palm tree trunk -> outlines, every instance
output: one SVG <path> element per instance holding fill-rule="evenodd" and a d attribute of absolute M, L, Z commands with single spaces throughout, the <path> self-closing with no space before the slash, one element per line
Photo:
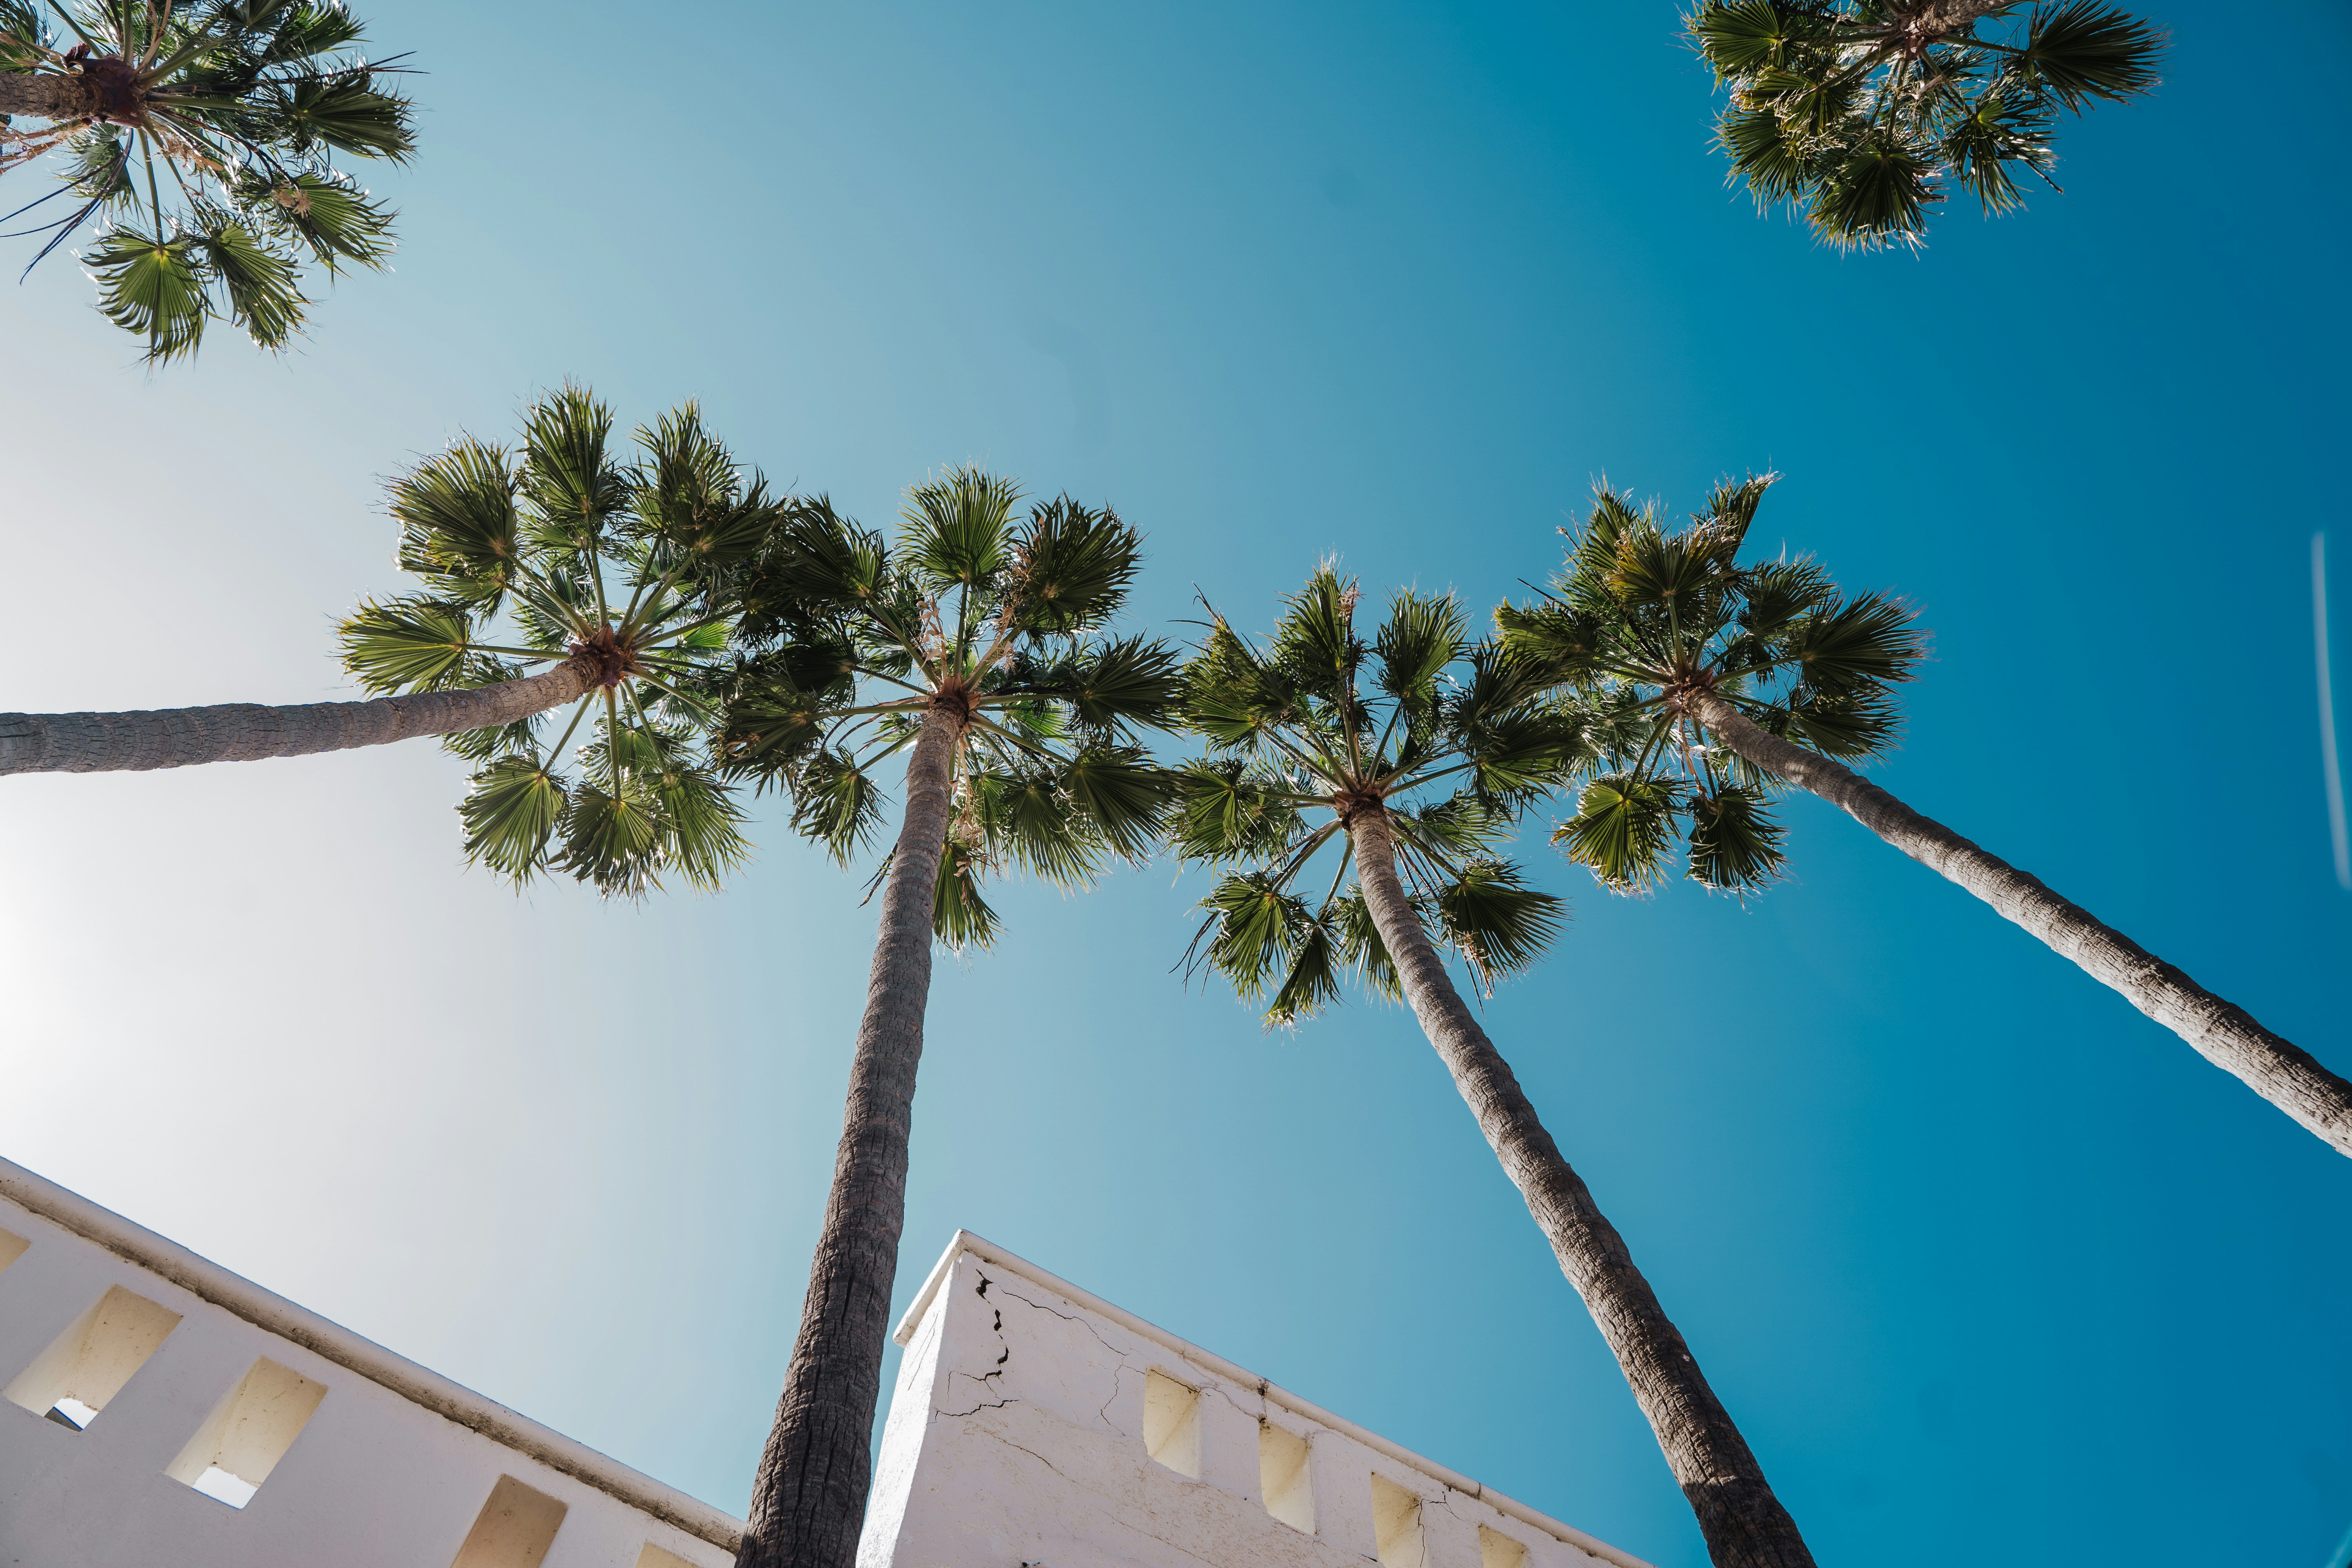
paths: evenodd
<path fill-rule="evenodd" d="M 56 121 L 82 118 L 92 112 L 93 103 L 79 74 L 0 72 L 0 116 L 25 116 Z"/>
<path fill-rule="evenodd" d="M 281 706 L 242 704 L 113 713 L 0 714 L 0 773 L 138 771 L 331 752 L 509 724 L 577 699 L 598 684 L 601 669 L 597 659 L 582 655 L 538 675 L 474 689 L 349 702 Z"/>
<path fill-rule="evenodd" d="M 2305 1051 L 2263 1027 L 2255 1019 L 2024 873 L 1916 811 L 1840 763 L 1764 731 L 1720 698 L 1706 693 L 1694 703 L 1694 712 L 1709 732 L 1740 757 L 1836 805 L 1896 848 L 1969 891 L 2105 984 L 2347 1156 L 2352 1156 L 2352 1083 L 2329 1071 Z"/>
<path fill-rule="evenodd" d="M 1389 819 L 1378 807 L 1359 809 L 1349 823 L 1360 889 L 1415 1015 L 1550 1245 L 1564 1273 L 1586 1304 L 1622 1370 L 1702 1530 L 1716 1568 L 1812 1568 L 1813 1559 L 1750 1451 L 1616 1232 L 1541 1123 L 1517 1080 L 1457 993 L 1399 883 Z"/>
<path fill-rule="evenodd" d="M 908 1139 L 930 970 L 937 875 L 953 808 L 950 768 L 965 721 L 961 709 L 932 707 L 908 761 L 904 821 L 891 858 L 833 1181 L 782 1398 L 759 1468 L 737 1568 L 852 1568 L 869 1490 L 870 1447 L 904 1209 Z"/>

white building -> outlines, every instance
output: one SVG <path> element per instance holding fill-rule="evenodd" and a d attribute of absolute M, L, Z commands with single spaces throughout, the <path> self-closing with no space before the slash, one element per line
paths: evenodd
<path fill-rule="evenodd" d="M 742 1523 L 462 1388 L 9 1163 L 0 1163 L 0 1565 L 62 1568 L 722 1568 L 731 1562 Z M 968 1234 L 958 1233 L 898 1330 L 908 1352 L 892 1397 L 859 1568 L 1335 1568 L 1374 1561 L 1390 1568 L 1648 1568 L 1637 1560 L 1335 1416 Z"/>

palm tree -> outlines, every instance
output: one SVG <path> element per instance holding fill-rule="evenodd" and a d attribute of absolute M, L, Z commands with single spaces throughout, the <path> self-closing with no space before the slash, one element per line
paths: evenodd
<path fill-rule="evenodd" d="M 1334 999 L 1344 969 L 1378 994 L 1406 999 L 1619 1362 L 1719 1565 L 1809 1566 L 1812 1561 L 1791 1520 L 1619 1236 L 1566 1160 L 1448 975 L 1441 947 L 1458 956 L 1479 986 L 1531 964 L 1560 926 L 1559 900 L 1526 886 L 1518 868 L 1497 854 L 1527 805 L 1570 776 L 1590 755 L 1582 721 L 1543 700 L 1544 680 L 1493 642 L 1471 643 L 1454 599 L 1400 593 L 1370 647 L 1355 633 L 1356 586 L 1327 564 L 1293 597 L 1263 651 L 1218 617 L 1187 669 L 1186 717 L 1211 755 L 1181 771 L 1174 838 L 1182 858 L 1223 868 L 1188 960 L 1225 975 L 1246 998 L 1269 996 L 1268 1022 L 1291 1023 Z M 1301 883 L 1325 847 L 1337 848 L 1335 868 Z"/>
<path fill-rule="evenodd" d="M 1841 248 L 1918 245 L 1948 184 L 1974 195 L 1988 216 L 2022 205 L 2019 176 L 2028 172 L 2050 184 L 2057 115 L 2150 92 L 2167 40 L 2162 29 L 2094 0 L 1704 0 L 1685 19 L 1685 31 L 1730 97 L 1714 138 L 1762 209 L 1782 202 L 1802 211 L 1818 236 Z M 1979 24 L 2007 25 L 2005 37 L 1979 36 Z"/>
<path fill-rule="evenodd" d="M 747 480 L 690 404 L 637 433 L 638 460 L 618 465 L 609 450 L 613 414 L 583 388 L 566 387 L 527 410 L 519 454 L 465 438 L 391 482 L 390 510 L 401 531 L 400 561 L 423 591 L 362 605 L 339 627 L 346 668 L 369 690 L 403 693 L 364 702 L 277 707 L 238 705 L 131 713 L 0 715 L 0 773 L 135 770 L 333 751 L 434 733 L 478 768 L 461 810 L 467 856 L 513 878 L 565 869 L 611 892 L 635 894 L 670 869 L 707 885 L 741 856 L 740 814 L 698 737 L 713 725 L 734 661 L 729 646 L 740 571 L 783 512 L 755 475 Z M 571 702 L 576 709 L 551 748 L 541 737 L 541 717 Z M 579 781 L 561 765 L 575 739 Z"/>
<path fill-rule="evenodd" d="M 401 68 L 352 56 L 363 26 L 333 0 L 84 0 L 70 8 L 31 0 L 0 0 L 0 174 L 56 152 L 61 187 L 7 216 L 12 218 L 60 195 L 79 204 L 68 216 L 19 233 L 52 232 L 36 265 L 103 207 L 114 219 L 97 248 L 81 258 L 100 288 L 100 309 L 118 325 L 144 338 L 151 363 L 194 353 L 209 320 L 229 320 L 265 350 L 282 350 L 304 324 L 301 266 L 306 259 L 333 276 L 348 264 L 382 268 L 393 247 L 392 215 L 332 165 L 333 153 L 403 163 L 413 149 L 410 105 L 382 80 Z M 48 13 L 54 11 L 77 40 L 60 53 Z"/>
<path fill-rule="evenodd" d="M 989 942 L 998 924 L 980 889 L 986 872 L 1009 864 L 1068 888 L 1087 885 L 1114 859 L 1141 860 L 1155 846 L 1168 785 L 1137 741 L 1140 728 L 1165 726 L 1178 692 L 1175 650 L 1139 637 L 1109 637 L 1140 558 L 1140 536 L 1114 514 L 1058 498 L 1014 523 L 1015 487 L 1002 479 L 962 468 L 912 489 L 896 550 L 820 500 L 799 503 L 750 573 L 745 641 L 754 655 L 738 674 L 722 743 L 729 773 L 788 790 L 796 827 L 848 864 L 881 824 L 880 763 L 906 752 L 905 803 L 896 842 L 874 875 L 882 907 L 837 1159 L 784 1389 L 756 1477 L 740 1568 L 846 1568 L 854 1560 L 868 1490 L 870 1442 L 903 1215 L 908 1144 L 935 938 L 953 947 Z"/>
<path fill-rule="evenodd" d="M 1606 770 L 1591 780 L 1558 840 L 1611 887 L 1628 891 L 1657 880 L 1679 829 L 1687 837 L 1687 875 L 1709 888 L 1742 893 L 1760 888 L 1775 875 L 1782 857 L 1767 793 L 1775 778 L 1794 784 L 1839 806 L 1898 849 L 1966 889 L 2107 985 L 2342 1152 L 2352 1156 L 2352 1083 L 2030 876 L 1907 806 L 1845 765 L 1876 757 L 1893 739 L 1897 719 L 1891 687 L 1909 679 L 1925 648 L 1909 607 L 1874 593 L 1845 597 L 1811 560 L 1735 563 L 1771 475 L 1720 486 L 1690 529 L 1669 534 L 1655 511 L 1604 489 L 1550 592 L 1540 603 L 1497 611 L 1505 643 L 1571 689 L 1605 735 Z"/>

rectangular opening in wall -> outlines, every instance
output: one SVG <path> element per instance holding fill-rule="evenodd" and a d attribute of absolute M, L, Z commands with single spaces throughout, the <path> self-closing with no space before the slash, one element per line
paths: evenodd
<path fill-rule="evenodd" d="M 181 1315 L 117 1286 L 112 1288 L 64 1331 L 0 1393 L 19 1406 L 76 1430 L 85 1426 L 112 1399 L 181 1321 Z"/>
<path fill-rule="evenodd" d="M 1144 1423 L 1147 1453 L 1152 1459 L 1182 1475 L 1198 1479 L 1201 1474 L 1201 1459 L 1198 1391 L 1155 1370 L 1147 1373 Z"/>
<path fill-rule="evenodd" d="M 5 1230 L 0 1230 L 0 1271 L 4 1271 L 25 1253 L 29 1245 L 27 1239 Z"/>
<path fill-rule="evenodd" d="M 1521 1542 L 1481 1524 L 1478 1531 L 1481 1557 L 1481 1568 L 1525 1568 L 1528 1559 L 1528 1548 Z"/>
<path fill-rule="evenodd" d="M 1268 1512 L 1276 1519 L 1305 1533 L 1313 1534 L 1316 1527 L 1308 1440 L 1268 1423 L 1260 1426 L 1260 1474 L 1262 1495 Z"/>
<path fill-rule="evenodd" d="M 698 1565 L 687 1559 L 651 1543 L 646 1543 L 633 1568 L 698 1568 Z"/>
<path fill-rule="evenodd" d="M 257 1361 L 241 1380 L 223 1396 L 201 1427 L 165 1471 L 168 1476 L 237 1509 L 248 1502 L 294 1442 L 322 1400 L 326 1386 L 265 1358 Z"/>
<path fill-rule="evenodd" d="M 1424 1568 L 1425 1556 L 1422 1516 L 1422 1500 L 1416 1493 L 1374 1474 L 1370 1479 L 1375 1542 L 1379 1563 L 1385 1568 Z"/>
<path fill-rule="evenodd" d="M 450 1568 L 541 1568 L 568 1510 L 567 1505 L 509 1477 L 500 1476 Z"/>

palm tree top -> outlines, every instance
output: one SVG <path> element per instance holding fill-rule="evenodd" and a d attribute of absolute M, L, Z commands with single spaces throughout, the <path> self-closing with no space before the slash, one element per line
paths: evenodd
<path fill-rule="evenodd" d="M 1911 605 L 1880 594 L 1844 595 L 1809 557 L 1738 564 L 1761 500 L 1778 475 L 1722 481 L 1685 529 L 1669 531 L 1654 500 L 1643 505 L 1601 483 L 1587 525 L 1572 534 L 1562 570 L 1528 606 L 1501 605 L 1496 617 L 1504 644 L 1558 687 L 1585 717 L 1598 759 L 1577 813 L 1554 839 L 1615 891 L 1637 891 L 1659 881 L 1679 823 L 1688 840 L 1687 875 L 1714 891 L 1757 891 L 1776 875 L 1782 858 L 1767 777 L 1729 752 L 1706 744 L 1697 711 L 1703 697 L 1722 700 L 1765 729 L 1837 758 L 1866 762 L 1892 745 L 1899 721 L 1890 688 L 1911 678 L 1927 647 Z"/>
<path fill-rule="evenodd" d="M 1187 963 L 1223 973 L 1246 998 L 1270 994 L 1268 1022 L 1292 1024 L 1335 1000 L 1343 969 L 1381 995 L 1397 994 L 1396 973 L 1347 873 L 1354 854 L 1348 832 L 1360 813 L 1384 816 L 1396 840 L 1400 869 L 1419 911 L 1483 984 L 1531 964 L 1560 925 L 1559 900 L 1526 887 L 1519 869 L 1498 853 L 1529 804 L 1570 776 L 1587 753 L 1581 717 L 1546 700 L 1541 670 L 1469 634 L 1467 617 L 1454 595 L 1399 592 L 1369 643 L 1356 630 L 1360 586 L 1327 562 L 1290 597 L 1265 646 L 1251 642 L 1212 608 L 1209 630 L 1185 668 L 1185 718 L 1210 754 L 1181 770 L 1172 839 L 1181 858 L 1226 870 L 1211 892 Z M 1338 852 L 1328 882 L 1309 867 L 1332 847 Z"/>
<path fill-rule="evenodd" d="M 733 634 L 743 571 L 783 510 L 757 473 L 745 473 L 689 403 L 635 432 L 633 461 L 613 452 L 613 411 L 583 388 L 567 385 L 527 410 L 520 451 L 465 437 L 392 481 L 389 503 L 400 531 L 399 563 L 423 591 L 363 605 L 340 626 L 346 668 L 371 692 L 422 692 L 492 684 L 567 658 L 593 658 L 599 676 L 551 746 L 543 742 L 541 717 L 447 737 L 445 745 L 478 766 L 462 807 L 467 858 L 520 883 L 544 872 L 567 872 L 609 894 L 638 896 L 670 872 L 709 888 L 747 854 L 739 809 L 704 747 L 734 669 Z"/>
<path fill-rule="evenodd" d="M 2030 174 L 2052 184 L 2055 123 L 2061 111 L 2078 115 L 2098 101 L 2132 100 L 2153 90 L 2167 40 L 2162 29 L 2095 0 L 1704 0 L 1685 18 L 1685 32 L 1730 96 L 1715 138 L 1762 209 L 1782 203 L 1802 211 L 1818 237 L 1843 249 L 1919 245 L 1932 207 L 1946 198 L 1946 183 L 1974 195 L 1989 216 L 2022 205 L 2020 175 Z"/>
<path fill-rule="evenodd" d="M 871 842 L 886 798 L 875 768 L 913 743 L 935 711 L 953 724 L 956 814 L 940 868 L 935 929 L 950 946 L 988 943 L 998 921 L 979 889 L 987 873 L 1010 864 L 1066 888 L 1088 885 L 1116 860 L 1140 861 L 1153 850 L 1167 785 L 1143 747 L 1143 733 L 1173 723 L 1177 655 L 1167 644 L 1139 635 L 1113 636 L 1141 559 L 1141 535 L 1108 508 L 1091 509 L 1066 496 L 1034 503 L 1016 521 L 1020 492 L 1012 479 L 961 467 L 910 489 L 895 542 L 840 514 L 824 497 L 795 501 L 746 574 L 746 660 L 737 675 L 721 743 L 729 773 L 789 793 L 796 827 L 847 865 Z"/>
<path fill-rule="evenodd" d="M 383 267 L 392 249 L 392 215 L 334 165 L 334 154 L 404 163 L 414 148 L 411 105 L 384 81 L 404 67 L 355 55 L 363 24 L 332 0 L 84 0 L 74 5 L 0 0 L 0 174 L 56 153 L 60 188 L 8 216 L 16 216 L 60 195 L 79 204 L 69 214 L 18 233 L 50 233 L 35 266 L 102 208 L 113 220 L 96 249 L 81 258 L 101 288 L 100 309 L 119 325 L 146 339 L 149 360 L 159 363 L 195 353 L 208 320 L 228 319 L 265 349 L 282 350 L 304 324 L 300 268 L 307 260 L 332 276 L 347 265 Z M 69 37 L 51 27 L 53 12 Z"/>

